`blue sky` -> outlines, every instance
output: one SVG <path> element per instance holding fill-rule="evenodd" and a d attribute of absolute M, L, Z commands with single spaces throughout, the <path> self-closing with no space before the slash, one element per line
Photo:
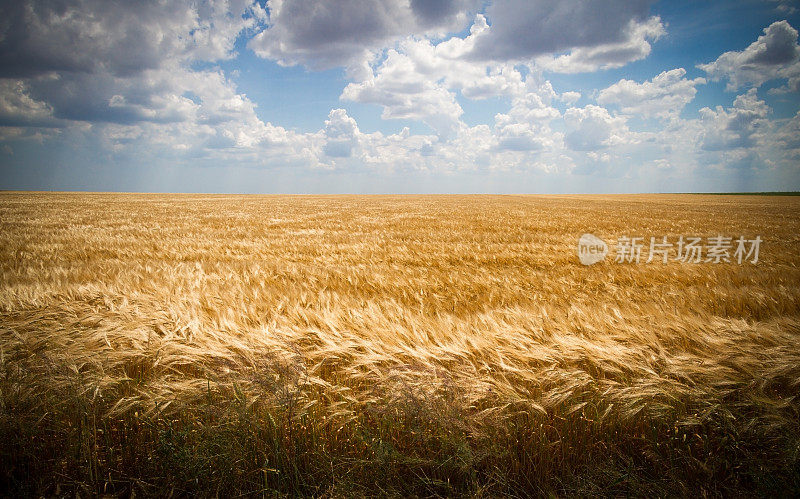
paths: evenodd
<path fill-rule="evenodd" d="M 800 189 L 800 2 L 783 0 L 689 1 L 606 0 L 593 2 L 529 0 L 330 0 L 143 2 L 93 0 L 0 2 L 0 189 L 186 192 L 307 193 L 544 193 L 752 191 Z"/>

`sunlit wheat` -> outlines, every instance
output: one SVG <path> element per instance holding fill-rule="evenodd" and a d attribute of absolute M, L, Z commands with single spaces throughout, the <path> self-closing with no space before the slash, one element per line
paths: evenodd
<path fill-rule="evenodd" d="M 69 445 L 43 470 L 54 474 L 40 487 L 79 482 L 99 493 L 113 481 L 155 493 L 167 478 L 132 475 L 135 461 L 162 455 L 159 446 L 182 430 L 191 455 L 204 455 L 203 438 L 226 424 L 252 441 L 252 459 L 231 454 L 225 476 L 210 458 L 197 464 L 204 494 L 234 483 L 245 493 L 274 489 L 292 493 L 393 493 L 410 494 L 642 491 L 649 487 L 633 481 L 649 476 L 660 490 L 688 492 L 699 483 L 710 493 L 741 487 L 762 487 L 751 471 L 761 465 L 765 475 L 797 477 L 800 448 L 800 236 L 800 198 L 708 196 L 480 196 L 316 197 L 3 193 L 0 197 L 0 384 L 6 457 L 24 461 L 29 452 Z M 612 244 L 617 236 L 740 235 L 764 238 L 759 264 L 620 264 L 611 260 L 586 268 L 574 254 L 578 236 L 590 231 Z M 169 479 L 190 492 L 192 481 L 177 474 Z M 5 466 L 7 485 L 21 472 Z M 390 467 L 399 470 L 378 478 L 370 473 Z M 213 452 L 239 453 L 223 444 Z"/>

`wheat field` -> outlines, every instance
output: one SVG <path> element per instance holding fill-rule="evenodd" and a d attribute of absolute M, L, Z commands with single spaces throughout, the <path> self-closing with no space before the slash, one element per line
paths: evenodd
<path fill-rule="evenodd" d="M 509 496 L 552 495 L 790 495 L 800 493 L 800 197 L 673 195 L 577 196 L 251 196 L 0 192 L 0 486 L 5 492 L 29 495 Z M 763 238 L 758 263 L 615 263 L 612 248 L 618 236 L 718 236 Z M 576 253 L 577 238 L 589 231 L 611 245 L 609 259 L 592 266 L 581 266 Z"/>

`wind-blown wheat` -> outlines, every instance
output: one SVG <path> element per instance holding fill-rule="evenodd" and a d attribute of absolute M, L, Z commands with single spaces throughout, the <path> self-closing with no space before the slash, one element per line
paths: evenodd
<path fill-rule="evenodd" d="M 487 440 L 509 438 L 511 427 L 545 443 L 518 442 L 514 445 L 553 450 L 553 456 L 535 458 L 542 473 L 581 459 L 570 452 L 641 456 L 673 445 L 669 432 L 701 440 L 716 431 L 734 431 L 750 447 L 762 446 L 777 473 L 797 465 L 800 379 L 800 218 L 800 198 L 703 196 L 251 196 L 2 193 L 0 197 L 0 314 L 4 418 L 16 417 L 22 409 L 44 418 L 53 394 L 73 393 L 92 402 L 100 418 L 144 417 L 158 422 L 201 410 L 211 397 L 271 414 L 291 406 L 294 425 L 309 419 L 336 436 L 369 425 L 375 415 L 418 413 L 465 437 L 475 457 Z M 574 251 L 579 235 L 589 231 L 612 243 L 617 236 L 762 236 L 759 264 L 625 264 L 608 261 L 591 267 L 581 266 Z M 697 469 L 708 468 L 735 440 L 696 446 Z M 492 474 L 476 456 L 475 469 Z M 547 478 L 533 478 L 531 482 L 547 488 Z"/>

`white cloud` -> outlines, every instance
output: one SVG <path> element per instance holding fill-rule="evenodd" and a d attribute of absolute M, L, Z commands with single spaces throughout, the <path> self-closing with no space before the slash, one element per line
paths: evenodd
<path fill-rule="evenodd" d="M 327 68 L 350 65 L 353 61 L 364 57 L 365 53 L 392 45 L 393 41 L 413 34 L 442 33 L 461 29 L 468 21 L 467 12 L 480 4 L 477 0 L 447 0 L 398 2 L 393 0 L 344 0 L 321 2 L 314 0 L 270 0 L 267 5 L 270 12 L 267 28 L 253 38 L 247 45 L 259 56 L 275 60 L 284 65 L 304 64 L 316 68 Z"/>
<path fill-rule="evenodd" d="M 220 60 L 231 56 L 236 37 L 244 30 L 253 28 L 265 12 L 251 0 L 208 0 L 172 2 L 133 2 L 122 0 L 76 0 L 69 2 L 56 2 L 45 0 L 28 0 L 13 2 L 3 2 L 0 8 L 0 77 L 28 77 L 55 71 L 84 72 L 105 72 L 122 77 L 161 67 L 165 61 Z"/>
<path fill-rule="evenodd" d="M 557 2 L 542 0 L 500 0 L 489 4 L 484 15 L 477 16 L 472 31 L 481 33 L 465 44 L 459 39 L 450 39 L 440 51 L 445 52 L 447 44 L 459 46 L 448 55 L 479 61 L 499 63 L 527 62 L 535 59 L 548 70 L 559 72 L 581 72 L 616 67 L 644 58 L 651 52 L 650 42 L 665 33 L 659 17 L 649 17 L 650 0 L 606 0 L 591 2 L 572 0 Z M 484 2 L 477 0 L 414 0 L 402 3 L 389 0 L 319 2 L 312 0 L 272 0 L 267 4 L 270 12 L 266 28 L 249 42 L 248 47 L 261 57 L 275 60 L 284 65 L 303 64 L 316 70 L 340 66 L 349 68 L 348 74 L 360 81 L 364 68 L 363 61 L 372 54 L 395 46 L 396 42 L 408 38 L 429 39 L 462 29 Z M 480 83 L 464 89 L 468 94 L 472 88 L 480 93 Z"/>
<path fill-rule="evenodd" d="M 798 33 L 786 20 L 776 22 L 764 29 L 764 34 L 743 51 L 727 51 L 712 63 L 697 65 L 713 80 L 728 79 L 727 89 L 732 92 L 744 86 L 757 87 L 770 80 L 785 78 L 789 80 L 787 90 L 800 91 L 800 46 L 798 46 Z"/>
<path fill-rule="evenodd" d="M 561 143 L 562 137 L 560 133 L 554 133 L 550 126 L 550 122 L 561 117 L 560 112 L 551 106 L 550 102 L 555 95 L 548 82 L 539 93 L 531 92 L 514 99 L 510 111 L 506 114 L 498 114 L 495 118 L 494 134 L 495 150 L 524 151 L 533 151 L 552 150 Z"/>
<path fill-rule="evenodd" d="M 269 1 L 270 14 L 249 0 L 133 4 L 112 0 L 105 10 L 94 0 L 72 0 L 60 8 L 54 3 L 32 1 L 0 5 L 0 143 L 0 149 L 23 140 L 45 141 L 59 136 L 62 143 L 83 140 L 103 151 L 153 162 L 227 164 L 386 173 L 416 170 L 435 173 L 506 171 L 556 175 L 587 174 L 618 178 L 648 173 L 681 176 L 705 169 L 760 165 L 796 165 L 800 158 L 800 115 L 784 120 L 769 119 L 769 108 L 754 89 L 737 97 L 731 106 L 701 109 L 699 119 L 681 119 L 681 110 L 692 102 L 704 78 L 688 79 L 683 67 L 664 72 L 642 83 L 624 78 L 596 93 L 592 87 L 558 93 L 544 76 L 549 72 L 571 73 L 618 67 L 649 55 L 652 43 L 666 32 L 661 19 L 650 15 L 648 1 L 561 2 L 496 0 L 481 14 L 467 13 L 479 5 L 478 1 L 416 0 L 397 2 L 387 0 L 320 2 L 301 0 Z M 316 68 L 346 65 L 341 101 L 379 104 L 383 118 L 426 122 L 434 132 L 412 135 L 407 127 L 397 133 L 364 132 L 346 109 L 333 109 L 308 133 L 260 120 L 254 103 L 235 85 L 235 77 L 212 64 L 234 55 L 234 42 L 242 34 L 250 38 L 261 27 L 265 30 L 249 44 L 260 56 Z M 741 52 L 728 52 L 704 67 L 710 78 L 728 79 L 730 87 L 758 85 L 773 78 L 788 80 L 778 93 L 799 87 L 797 32 L 785 21 L 769 26 L 757 42 Z M 483 112 L 505 102 L 486 123 L 470 126 L 463 120 L 465 100 L 493 99 L 487 103 L 469 103 Z M 468 36 L 437 36 L 467 26 L 472 21 Z M 659 118 L 636 130 L 634 116 Z"/>
<path fill-rule="evenodd" d="M 358 137 L 360 133 L 356 122 L 352 117 L 348 116 L 344 109 L 333 109 L 329 114 L 328 120 L 325 121 L 325 135 L 327 140 L 323 150 L 324 154 L 330 157 L 337 158 L 343 158 L 350 157 L 354 148 L 358 146 Z"/>
<path fill-rule="evenodd" d="M 451 136 L 459 126 L 459 119 L 463 112 L 461 106 L 456 102 L 455 95 L 440 82 L 418 71 L 418 68 L 410 57 L 394 50 L 390 50 L 387 57 L 374 76 L 360 83 L 350 83 L 343 91 L 341 96 L 343 100 L 378 104 L 383 106 L 382 119 L 411 119 L 423 121 L 443 136 Z"/>
<path fill-rule="evenodd" d="M 796 160 L 800 159 L 800 110 L 789 120 L 788 120 L 783 124 L 775 135 L 775 144 L 781 149 L 786 151 Z"/>
<path fill-rule="evenodd" d="M 58 126 L 57 122 L 53 117 L 52 107 L 45 102 L 36 100 L 30 96 L 28 86 L 23 80 L 13 79 L 0 79 L 0 126 Z"/>
<path fill-rule="evenodd" d="M 487 8 L 486 14 L 492 25 L 491 33 L 477 41 L 472 57 L 487 60 L 524 60 L 542 55 L 567 51 L 583 47 L 593 47 L 619 43 L 628 39 L 631 27 L 646 21 L 648 17 L 650 0 L 607 0 L 588 2 L 573 0 L 554 2 L 547 0 L 507 0 L 494 2 Z"/>
<path fill-rule="evenodd" d="M 258 120 L 253 102 L 237 91 L 235 86 L 219 69 L 193 69 L 195 61 L 212 61 L 232 57 L 235 39 L 242 33 L 251 30 L 265 15 L 263 9 L 250 0 L 209 0 L 163 3 L 79 0 L 62 4 L 32 0 L 26 2 L 4 3 L 0 8 L 0 68 L 0 124 L 48 127 L 69 127 L 80 133 L 86 133 L 116 152 L 134 144 L 146 149 L 187 151 L 197 155 L 253 147 L 262 143 L 282 144 L 288 140 L 286 130 Z"/>
<path fill-rule="evenodd" d="M 699 138 L 700 147 L 707 151 L 724 151 L 734 149 L 741 149 L 752 148 L 758 145 L 764 137 L 766 130 L 761 130 L 767 123 L 766 119 L 770 109 L 763 100 L 759 100 L 755 89 L 751 89 L 745 94 L 740 95 L 734 100 L 733 107 L 726 109 L 718 105 L 715 110 L 706 107 L 700 110 L 701 118 L 704 129 Z"/>
<path fill-rule="evenodd" d="M 382 119 L 411 119 L 423 121 L 441 135 L 452 137 L 460 126 L 460 117 L 463 111 L 451 89 L 458 88 L 466 83 L 473 92 L 473 96 L 479 94 L 485 95 L 493 91 L 488 86 L 495 82 L 494 91 L 502 91 L 503 85 L 507 85 L 509 78 L 500 72 L 493 77 L 482 75 L 480 69 L 456 58 L 463 50 L 462 45 L 470 43 L 470 39 L 464 40 L 454 38 L 435 46 L 427 40 L 407 39 L 399 45 L 398 50 L 390 49 L 385 58 L 376 69 L 365 72 L 363 81 L 347 84 L 341 95 L 342 100 L 377 104 L 383 106 Z M 469 75 L 476 75 L 475 80 L 470 79 Z"/>
<path fill-rule="evenodd" d="M 625 144 L 632 140 L 630 133 L 623 117 L 612 117 L 606 108 L 593 105 L 588 105 L 582 108 L 569 108 L 563 116 L 567 131 L 564 138 L 567 147 L 574 151 L 595 151 L 613 146 Z"/>
<path fill-rule="evenodd" d="M 580 92 L 572 91 L 569 91 L 562 93 L 559 99 L 567 104 L 568 106 L 573 107 L 581 97 L 582 96 Z"/>
<path fill-rule="evenodd" d="M 682 67 L 668 71 L 664 71 L 651 80 L 640 83 L 624 79 L 602 90 L 597 97 L 597 102 L 604 106 L 617 105 L 623 113 L 631 115 L 638 115 L 643 117 L 676 118 L 687 104 L 693 100 L 697 92 L 696 86 L 706 83 L 702 77 L 691 80 L 685 78 L 686 72 Z"/>
<path fill-rule="evenodd" d="M 549 84 L 540 88 L 538 72 L 533 71 L 525 78 L 518 68 L 509 63 L 490 63 L 476 62 L 463 57 L 469 54 L 477 40 L 484 36 L 489 28 L 483 15 L 478 15 L 469 35 L 463 39 L 454 37 L 436 44 L 429 40 L 410 38 L 399 43 L 397 49 L 390 49 L 385 58 L 374 70 L 368 67 L 362 74 L 362 80 L 348 84 L 340 96 L 344 100 L 371 103 L 383 105 L 383 119 L 397 118 L 422 120 L 444 137 L 452 137 L 461 125 L 460 120 L 463 111 L 456 98 L 456 91 L 467 98 L 475 100 L 501 96 L 519 100 L 530 93 L 546 95 L 548 100 L 557 96 Z M 579 98 L 580 94 L 575 93 L 566 99 Z"/>
<path fill-rule="evenodd" d="M 623 32 L 624 36 L 621 40 L 592 46 L 576 48 L 565 54 L 552 56 L 548 55 L 536 58 L 536 64 L 545 70 L 558 73 L 571 73 L 592 72 L 603 69 L 608 69 L 621 67 L 631 62 L 646 58 L 651 52 L 650 41 L 655 41 L 665 34 L 665 29 L 659 17 L 653 17 L 641 22 L 632 20 Z"/>

